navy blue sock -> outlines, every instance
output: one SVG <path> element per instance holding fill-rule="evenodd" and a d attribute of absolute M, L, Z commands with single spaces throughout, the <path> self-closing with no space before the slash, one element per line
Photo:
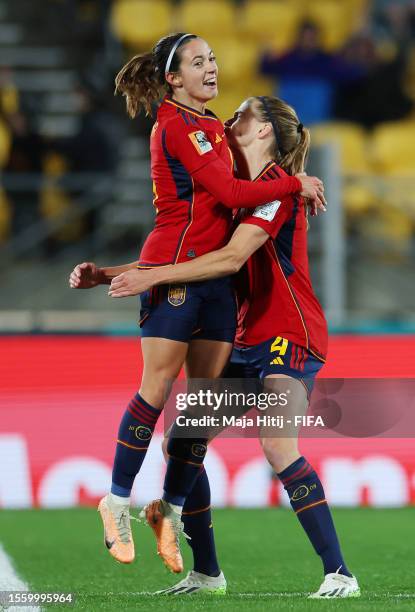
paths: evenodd
<path fill-rule="evenodd" d="M 322 559 L 325 574 L 338 572 L 347 576 L 351 576 L 343 558 L 330 510 L 326 501 L 323 487 L 317 474 L 304 457 L 301 457 L 277 475 L 288 494 L 291 505 L 316 552 Z"/>
<path fill-rule="evenodd" d="M 118 435 L 116 451 L 113 468 L 111 492 L 116 495 L 124 497 L 129 497 L 136 476 L 140 470 L 152 437 L 157 420 L 161 412 L 150 405 L 137 393 L 128 405 L 120 424 Z"/>
<path fill-rule="evenodd" d="M 182 516 L 182 520 L 184 524 L 184 531 L 191 539 L 186 541 L 192 549 L 194 562 L 194 570 L 200 573 L 210 576 L 218 576 L 220 572 L 219 566 L 217 561 L 210 505 L 211 500 L 209 479 L 203 466 L 199 475 L 190 493 L 186 499 L 183 509 Z"/>
<path fill-rule="evenodd" d="M 206 439 L 174 438 L 175 428 L 173 426 L 169 439 L 167 447 L 167 452 L 169 456 L 163 489 L 164 489 L 163 498 L 166 501 L 178 505 L 183 506 L 187 497 L 192 490 L 196 481 L 200 474 L 200 470 L 207 450 Z"/>

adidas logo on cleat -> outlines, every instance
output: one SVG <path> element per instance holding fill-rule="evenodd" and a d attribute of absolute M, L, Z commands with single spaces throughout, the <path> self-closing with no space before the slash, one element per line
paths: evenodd
<path fill-rule="evenodd" d="M 309 599 L 320 599 L 343 598 L 355 598 L 360 597 L 361 593 L 356 577 L 343 575 L 338 573 L 340 569 L 335 573 L 330 573 L 326 575 L 322 584 L 317 592 L 309 595 Z"/>
<path fill-rule="evenodd" d="M 344 592 L 346 590 L 343 588 L 340 589 L 338 588 L 331 591 L 322 593 L 321 594 L 322 597 L 332 597 L 336 596 L 336 595 L 340 597 Z"/>

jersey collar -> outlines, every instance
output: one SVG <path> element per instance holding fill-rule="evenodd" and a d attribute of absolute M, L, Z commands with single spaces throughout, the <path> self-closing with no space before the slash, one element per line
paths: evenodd
<path fill-rule="evenodd" d="M 273 160 L 272 160 L 268 162 L 260 172 L 253 180 L 253 182 L 260 180 L 265 173 L 275 166 L 277 166 L 276 162 Z"/>
<path fill-rule="evenodd" d="M 211 111 L 207 109 L 205 114 L 199 112 L 192 108 L 188 106 L 178 102 L 167 96 L 166 96 L 163 101 L 165 103 L 187 112 L 197 117 L 205 119 L 210 119 L 217 120 L 216 115 Z"/>

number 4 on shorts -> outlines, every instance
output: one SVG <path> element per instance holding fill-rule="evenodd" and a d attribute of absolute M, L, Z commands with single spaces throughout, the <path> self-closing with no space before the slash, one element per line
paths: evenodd
<path fill-rule="evenodd" d="M 281 357 L 283 355 L 285 355 L 288 345 L 288 340 L 284 338 L 280 337 L 276 337 L 271 346 L 270 351 L 272 353 L 277 352 L 279 356 L 274 358 L 271 364 L 279 365 L 283 365 L 283 361 Z"/>

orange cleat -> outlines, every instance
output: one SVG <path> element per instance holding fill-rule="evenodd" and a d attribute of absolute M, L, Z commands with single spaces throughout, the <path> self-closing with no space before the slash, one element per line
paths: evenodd
<path fill-rule="evenodd" d="M 133 562 L 135 557 L 134 543 L 132 537 L 130 523 L 129 504 L 122 505 L 112 503 L 109 494 L 100 500 L 98 507 L 98 512 L 100 513 L 104 527 L 104 542 L 109 552 L 118 562 L 127 564 Z"/>
<path fill-rule="evenodd" d="M 183 561 L 180 549 L 179 540 L 179 536 L 183 531 L 183 524 L 179 515 L 171 509 L 168 503 L 163 500 L 158 499 L 145 506 L 143 511 L 147 522 L 152 529 L 156 537 L 157 545 L 157 551 L 167 568 L 175 573 L 179 573 L 183 571 Z"/>

